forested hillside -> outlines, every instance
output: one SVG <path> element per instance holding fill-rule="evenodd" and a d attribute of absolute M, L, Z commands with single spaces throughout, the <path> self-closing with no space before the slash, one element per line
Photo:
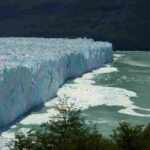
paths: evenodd
<path fill-rule="evenodd" d="M 115 48 L 120 49 L 137 50 L 146 50 L 150 49 L 149 39 L 150 31 L 150 10 L 149 8 L 150 4 L 150 0 L 28 0 L 24 1 L 20 0 L 4 0 L 0 2 L 0 36 L 16 36 L 57 37 L 88 37 L 93 38 L 97 40 L 105 40 L 113 42 Z"/>

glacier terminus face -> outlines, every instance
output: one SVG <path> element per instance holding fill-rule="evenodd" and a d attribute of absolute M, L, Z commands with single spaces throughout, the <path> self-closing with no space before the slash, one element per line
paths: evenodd
<path fill-rule="evenodd" d="M 14 121 L 19 117 L 26 113 L 33 108 L 40 105 L 51 98 L 55 96 L 58 89 L 67 79 L 72 78 L 78 77 L 84 73 L 92 70 L 102 66 L 107 63 L 111 63 L 112 59 L 112 44 L 108 42 L 97 42 L 91 39 L 82 38 L 74 39 L 57 39 L 35 38 L 0 38 L 0 129 L 4 128 Z"/>

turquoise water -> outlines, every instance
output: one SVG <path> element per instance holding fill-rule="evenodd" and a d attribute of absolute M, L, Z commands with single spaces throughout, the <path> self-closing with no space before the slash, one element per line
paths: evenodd
<path fill-rule="evenodd" d="M 130 98 L 134 103 L 137 106 L 144 108 L 150 108 L 150 53 L 146 52 L 118 52 L 115 54 L 118 54 L 122 56 L 113 62 L 112 66 L 117 68 L 119 72 L 114 72 L 110 73 L 102 74 L 95 76 L 95 80 L 97 85 L 112 87 L 117 87 L 122 88 L 136 92 L 137 96 L 138 97 L 132 98 Z M 131 115 L 129 114 L 122 114 L 117 111 L 121 109 L 121 107 L 115 106 L 109 107 L 111 106 L 106 106 L 102 105 L 104 106 L 98 106 L 88 109 L 84 111 L 84 114 L 88 120 L 92 120 L 96 124 L 100 131 L 107 135 L 111 134 L 113 128 L 115 128 L 118 124 L 118 122 L 125 121 L 135 125 L 136 124 L 143 124 L 150 123 L 150 117 L 144 116 L 144 115 L 148 114 L 149 116 L 150 112 L 150 111 L 141 110 L 135 109 L 136 112 L 143 114 L 143 117 Z"/>

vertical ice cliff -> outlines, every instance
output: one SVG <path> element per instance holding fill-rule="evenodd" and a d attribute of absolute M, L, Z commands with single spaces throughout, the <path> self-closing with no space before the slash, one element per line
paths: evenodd
<path fill-rule="evenodd" d="M 91 39 L 55 39 L 33 38 L 0 38 L 0 129 L 6 126 L 17 118 L 27 112 L 34 107 L 41 104 L 55 95 L 58 89 L 67 79 L 72 78 L 79 76 L 84 73 L 101 66 L 112 61 L 112 47 L 111 43 L 105 42 L 96 42 Z"/>

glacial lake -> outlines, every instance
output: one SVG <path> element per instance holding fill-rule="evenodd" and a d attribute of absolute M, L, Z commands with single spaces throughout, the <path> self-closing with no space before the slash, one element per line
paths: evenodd
<path fill-rule="evenodd" d="M 96 124 L 100 132 L 107 136 L 111 134 L 113 128 L 117 127 L 118 123 L 122 121 L 126 121 L 134 125 L 137 124 L 145 124 L 150 122 L 150 52 L 122 52 L 116 51 L 118 52 L 114 52 L 114 60 L 113 64 L 108 65 L 102 68 L 96 70 L 90 73 L 83 74 L 83 76 L 72 81 L 69 81 L 59 90 L 58 95 L 60 97 L 66 96 L 70 98 L 67 100 L 71 103 L 74 103 L 75 107 L 82 109 L 82 113 L 86 120 L 90 124 Z M 21 130 L 27 130 L 32 127 L 36 127 L 40 124 L 50 120 L 48 119 L 56 113 L 52 110 L 52 106 L 57 102 L 57 98 L 45 103 L 45 107 L 41 110 L 33 113 L 25 118 L 16 125 L 12 126 L 9 130 L 3 133 L 2 136 L 6 138 L 13 137 L 14 132 Z"/>
<path fill-rule="evenodd" d="M 131 97 L 130 99 L 134 104 L 134 105 L 138 107 L 134 109 L 134 112 L 130 111 L 119 113 L 118 111 L 123 108 L 121 108 L 121 106 L 98 106 L 84 111 L 88 119 L 94 121 L 101 132 L 107 135 L 111 133 L 113 128 L 115 128 L 118 124 L 118 122 L 125 121 L 126 121 L 134 125 L 150 123 L 150 53 L 148 52 L 117 52 L 116 51 L 114 58 L 116 58 L 113 63 L 112 66 L 118 69 L 118 72 L 113 72 L 106 74 L 104 74 L 96 75 L 94 79 L 95 79 L 97 85 L 101 85 L 102 86 L 127 89 L 127 90 L 132 91 L 136 93 L 136 97 Z M 110 100 L 110 101 L 114 101 L 117 99 L 117 95 Z M 125 102 L 125 100 L 123 96 L 122 98 L 122 107 Z M 118 58 L 115 57 L 116 56 L 118 56 Z M 111 90 L 110 93 L 111 95 Z"/>

